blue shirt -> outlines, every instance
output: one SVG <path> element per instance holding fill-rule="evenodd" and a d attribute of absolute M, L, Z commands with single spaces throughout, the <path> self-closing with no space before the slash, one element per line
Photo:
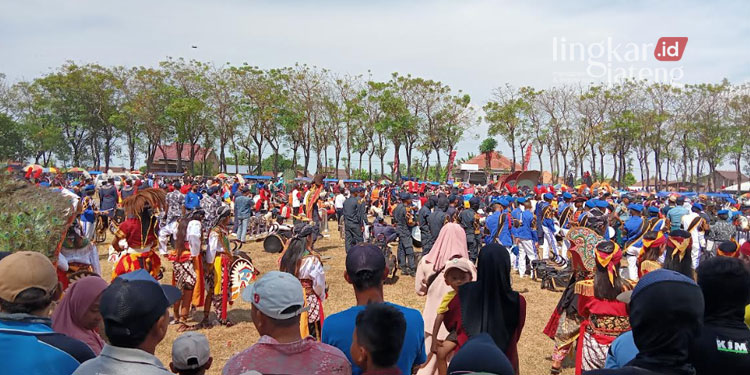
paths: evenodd
<path fill-rule="evenodd" d="M 384 303 L 396 308 L 402 312 L 406 321 L 406 330 L 403 344 L 397 365 L 403 374 L 411 374 L 413 366 L 418 366 L 426 361 L 426 356 L 424 344 L 424 322 L 420 312 L 416 310 L 387 302 Z M 344 353 L 352 364 L 352 375 L 362 374 L 362 369 L 353 363 L 350 351 L 357 313 L 364 311 L 365 305 L 359 305 L 326 317 L 322 330 L 322 342 L 338 348 Z"/>
<path fill-rule="evenodd" d="M 642 232 L 640 228 L 643 222 L 643 218 L 639 216 L 632 216 L 624 223 L 624 227 L 627 232 L 627 237 L 625 238 L 625 242 L 631 241 L 641 236 Z M 634 243 L 633 245 L 638 245 Z"/>
<path fill-rule="evenodd" d="M 502 215 L 508 215 L 507 211 L 504 210 L 500 212 L 495 212 L 486 219 L 485 224 L 490 231 L 490 235 L 485 238 L 485 243 L 489 243 L 495 236 L 497 232 L 498 228 L 498 223 Z M 497 236 L 497 238 L 502 245 L 508 247 L 512 246 L 512 239 L 511 232 L 508 228 L 509 221 L 507 217 L 505 219 L 504 227 Z"/>
<path fill-rule="evenodd" d="M 675 230 L 680 230 L 682 216 L 683 216 L 689 213 L 688 209 L 683 206 L 672 207 L 667 213 L 666 216 L 670 220 L 671 224 L 670 231 Z"/>
<path fill-rule="evenodd" d="M 253 203 L 252 199 L 243 195 L 241 195 L 235 198 L 235 215 L 237 219 L 246 219 L 250 217 L 252 209 Z"/>
<path fill-rule="evenodd" d="M 634 359 L 639 352 L 634 342 L 632 331 L 627 331 L 616 338 L 612 343 L 608 351 L 605 366 L 606 369 L 618 369 L 624 367 L 629 362 Z"/>
<path fill-rule="evenodd" d="M 198 208 L 200 205 L 200 195 L 192 191 L 190 191 L 186 194 L 185 203 L 185 209 L 188 210 L 192 210 Z"/>
<path fill-rule="evenodd" d="M 85 361 L 94 358 L 94 354 L 88 346 L 82 342 L 53 331 L 51 327 L 51 320 L 27 316 L 26 318 L 10 320 L 0 319 L 0 358 L 4 358 L 1 373 L 6 374 L 50 375 L 70 375 Z"/>
<path fill-rule="evenodd" d="M 516 237 L 520 239 L 537 241 L 537 234 L 535 230 L 531 226 L 534 216 L 529 210 L 524 210 L 520 215 L 521 226 L 516 229 Z"/>

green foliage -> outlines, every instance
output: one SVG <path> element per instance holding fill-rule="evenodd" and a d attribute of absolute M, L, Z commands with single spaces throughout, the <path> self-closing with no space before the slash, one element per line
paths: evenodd
<path fill-rule="evenodd" d="M 637 181 L 635 177 L 632 172 L 631 173 L 630 171 L 625 174 L 625 177 L 623 181 L 623 185 L 626 186 L 630 186 L 634 185 Z"/>
<path fill-rule="evenodd" d="M 11 118 L 4 114 L 0 113 L 0 160 L 22 160 L 28 156 L 28 151 L 25 146 L 24 139 L 23 128 Z"/>

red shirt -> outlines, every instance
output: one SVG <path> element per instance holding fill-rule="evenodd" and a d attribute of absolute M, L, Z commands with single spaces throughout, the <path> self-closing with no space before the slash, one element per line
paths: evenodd
<path fill-rule="evenodd" d="M 134 248 L 142 248 L 146 245 L 155 245 L 157 239 L 153 227 L 149 231 L 145 243 L 142 242 L 142 231 L 140 219 L 134 218 L 127 218 L 119 227 L 119 232 L 122 232 L 122 238 L 126 239 L 129 247 Z"/>

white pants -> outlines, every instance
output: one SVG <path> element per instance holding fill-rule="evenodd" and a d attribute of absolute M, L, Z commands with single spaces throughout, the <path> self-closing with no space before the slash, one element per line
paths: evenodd
<path fill-rule="evenodd" d="M 633 280 L 638 280 L 638 266 L 637 262 L 638 258 L 641 248 L 633 246 L 626 247 L 626 254 L 628 265 L 628 272 L 626 278 Z"/>
<path fill-rule="evenodd" d="M 96 227 L 96 222 L 89 222 L 81 220 L 81 223 L 83 231 L 84 236 L 90 240 L 94 240 L 95 231 Z"/>
<path fill-rule="evenodd" d="M 505 246 L 506 249 L 509 253 L 510 258 L 511 262 L 511 266 L 513 270 L 517 269 L 518 265 L 518 258 L 513 252 L 513 246 Z M 519 250 L 519 256 L 520 254 L 520 248 Z"/>
<path fill-rule="evenodd" d="M 159 251 L 161 255 L 167 255 L 167 245 L 170 236 L 176 238 L 179 220 L 176 220 L 168 224 L 161 228 L 158 239 L 159 243 L 158 248 L 159 246 Z"/>
<path fill-rule="evenodd" d="M 518 268 L 520 276 L 524 276 L 526 271 L 526 258 L 530 262 L 537 259 L 536 251 L 533 240 L 527 239 L 529 240 L 520 239 L 518 246 L 519 251 L 518 258 Z"/>
<path fill-rule="evenodd" d="M 547 228 L 548 227 L 543 227 L 544 237 L 544 243 L 542 246 L 543 255 L 543 259 L 550 259 L 550 249 L 552 254 L 556 256 L 560 256 L 564 259 L 567 260 L 566 256 L 560 254 L 557 243 L 556 239 L 551 229 Z"/>
<path fill-rule="evenodd" d="M 692 266 L 695 271 L 698 268 L 702 251 L 701 244 L 698 242 L 694 241 L 692 244 L 692 251 L 691 255 L 692 259 Z"/>

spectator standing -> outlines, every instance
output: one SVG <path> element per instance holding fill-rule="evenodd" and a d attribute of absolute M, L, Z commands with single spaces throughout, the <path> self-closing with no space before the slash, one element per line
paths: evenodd
<path fill-rule="evenodd" d="M 102 374 L 115 375 L 128 375 L 132 374 L 151 375 L 164 375 L 171 374 L 154 354 L 157 346 L 165 337 L 170 319 L 168 309 L 182 296 L 175 286 L 158 284 L 146 270 L 140 269 L 117 277 L 109 287 L 101 294 L 100 308 L 109 344 L 105 344 L 99 356 L 84 363 L 73 373 L 77 375 Z"/>
<path fill-rule="evenodd" d="M 396 366 L 403 343 L 406 330 L 406 322 L 402 313 L 394 307 L 384 304 L 370 304 L 356 316 L 356 324 L 352 339 L 351 352 L 353 361 L 362 369 L 364 375 L 402 375 L 401 370 Z"/>
<path fill-rule="evenodd" d="M 285 272 L 271 271 L 243 291 L 242 298 L 252 304 L 251 315 L 253 323 L 261 337 L 256 344 L 229 359 L 223 370 L 223 375 L 239 375 L 254 371 L 264 374 L 282 374 L 295 375 L 318 374 L 349 374 L 352 369 L 345 355 L 335 347 L 318 342 L 312 337 L 300 337 L 300 315 L 306 310 L 302 286 L 295 276 Z"/>
<path fill-rule="evenodd" d="M 2 372 L 10 374 L 49 375 L 70 375 L 83 362 L 96 356 L 83 342 L 54 331 L 49 316 L 49 311 L 53 302 L 60 298 L 62 292 L 54 266 L 42 253 L 24 251 L 11 254 L 0 260 L 0 356 L 3 360 Z"/>
<path fill-rule="evenodd" d="M 379 248 L 370 244 L 363 244 L 352 247 L 346 256 L 346 269 L 345 280 L 353 286 L 357 305 L 343 311 L 327 317 L 323 326 L 322 341 L 338 348 L 345 353 L 348 359 L 353 363 L 350 351 L 352 340 L 352 336 L 356 323 L 356 317 L 369 303 L 384 303 L 383 283 L 389 272 L 385 264 L 385 260 Z M 412 373 L 414 368 L 422 364 L 426 359 L 424 343 L 424 323 L 420 313 L 416 310 L 402 306 L 386 302 L 386 304 L 395 308 L 402 312 L 406 321 L 406 333 L 397 364 L 402 373 L 407 374 Z M 362 374 L 362 369 L 354 363 L 352 367 L 352 374 L 357 375 Z"/>
<path fill-rule="evenodd" d="M 750 272 L 740 259 L 721 256 L 708 259 L 700 265 L 697 271 L 697 282 L 703 292 L 705 303 L 704 326 L 699 336 L 691 343 L 690 360 L 698 375 L 719 373 L 726 374 L 750 374 L 750 330 L 744 323 L 744 313 L 746 305 L 750 302 Z"/>

